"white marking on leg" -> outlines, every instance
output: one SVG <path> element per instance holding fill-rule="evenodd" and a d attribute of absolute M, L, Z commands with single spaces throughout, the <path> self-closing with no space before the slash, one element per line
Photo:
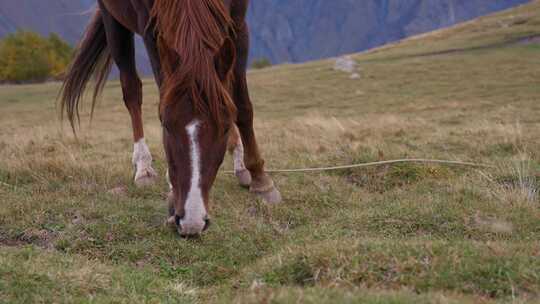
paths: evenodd
<path fill-rule="evenodd" d="M 152 157 L 150 153 L 150 151 L 146 143 L 144 138 L 142 138 L 134 144 L 134 149 L 132 161 L 133 161 L 133 165 L 136 166 L 137 170 L 147 167 L 151 166 L 152 161 Z"/>
<path fill-rule="evenodd" d="M 134 144 L 134 150 L 132 160 L 132 162 L 136 170 L 135 181 L 145 178 L 152 178 L 157 175 L 152 167 L 152 157 L 149 149 L 146 143 L 144 138 L 142 138 Z"/>
<path fill-rule="evenodd" d="M 198 129 L 200 122 L 197 120 L 193 120 L 186 128 L 190 143 L 191 176 L 191 182 L 190 189 L 187 196 L 184 209 L 185 213 L 184 219 L 181 220 L 182 232 L 188 234 L 195 234 L 200 233 L 204 229 L 205 223 L 204 219 L 207 215 L 207 212 L 205 208 L 200 185 L 201 179 L 200 153 L 197 136 L 198 134 Z"/>
<path fill-rule="evenodd" d="M 171 191 L 173 190 L 172 182 L 171 184 L 170 178 L 169 171 L 167 168 L 166 174 L 166 178 L 169 188 L 170 192 Z"/>
<path fill-rule="evenodd" d="M 249 187 L 252 181 L 250 172 L 247 169 L 244 162 L 244 148 L 243 143 L 239 134 L 235 138 L 236 142 L 232 153 L 233 158 L 234 168 L 235 174 L 238 179 L 240 185 L 244 187 Z M 235 132 L 238 132 L 237 128 Z"/>
<path fill-rule="evenodd" d="M 244 149 L 243 144 L 241 138 L 238 138 L 238 141 L 233 152 L 233 156 L 234 168 L 235 172 L 238 172 L 246 170 L 246 169 L 244 161 Z"/>

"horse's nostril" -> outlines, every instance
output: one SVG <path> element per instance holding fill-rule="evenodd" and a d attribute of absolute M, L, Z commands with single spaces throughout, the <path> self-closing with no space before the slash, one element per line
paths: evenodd
<path fill-rule="evenodd" d="M 207 218 L 203 221 L 205 221 L 205 225 L 203 229 L 203 232 L 207 230 L 211 224 L 211 220 L 208 218 Z"/>

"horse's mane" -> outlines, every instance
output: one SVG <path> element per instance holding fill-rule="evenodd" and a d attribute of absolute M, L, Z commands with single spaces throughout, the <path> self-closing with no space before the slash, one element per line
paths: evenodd
<path fill-rule="evenodd" d="M 228 120 L 232 120 L 237 111 L 230 95 L 230 83 L 231 75 L 230 70 L 224 84 L 216 69 L 215 57 L 230 38 L 233 29 L 232 20 L 222 0 L 155 0 L 151 13 L 157 36 L 163 76 L 163 99 L 160 111 L 164 110 L 167 104 L 175 103 L 188 93 L 193 103 L 193 108 L 200 114 L 209 116 L 219 129 Z M 230 53 L 234 56 L 234 52 Z"/>

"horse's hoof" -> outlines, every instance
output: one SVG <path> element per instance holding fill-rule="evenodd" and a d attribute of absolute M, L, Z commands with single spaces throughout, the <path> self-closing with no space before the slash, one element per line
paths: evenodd
<path fill-rule="evenodd" d="M 282 199 L 282 197 L 279 191 L 276 187 L 272 187 L 272 189 L 268 191 L 262 192 L 255 192 L 259 197 L 263 199 L 265 203 L 270 204 L 277 204 L 281 203 Z"/>
<path fill-rule="evenodd" d="M 240 185 L 240 186 L 244 187 L 248 187 L 250 186 L 252 182 L 252 178 L 250 173 L 249 170 L 245 169 L 243 170 L 234 172 L 237 178 Z"/>
<path fill-rule="evenodd" d="M 150 167 L 147 168 L 139 171 L 138 171 L 135 177 L 135 185 L 138 187 L 146 187 L 154 185 L 156 182 L 158 177 L 154 169 Z"/>

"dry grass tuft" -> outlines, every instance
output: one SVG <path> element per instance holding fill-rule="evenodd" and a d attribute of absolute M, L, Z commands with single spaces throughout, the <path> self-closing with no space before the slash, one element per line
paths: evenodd
<path fill-rule="evenodd" d="M 538 172 L 533 171 L 533 162 L 529 155 L 525 152 L 521 152 L 520 154 L 504 163 L 500 163 L 494 172 L 479 172 L 480 176 L 489 182 L 486 190 L 492 198 L 511 205 L 530 204 L 536 204 L 540 203 L 539 199 L 540 183 L 538 179 Z"/>

